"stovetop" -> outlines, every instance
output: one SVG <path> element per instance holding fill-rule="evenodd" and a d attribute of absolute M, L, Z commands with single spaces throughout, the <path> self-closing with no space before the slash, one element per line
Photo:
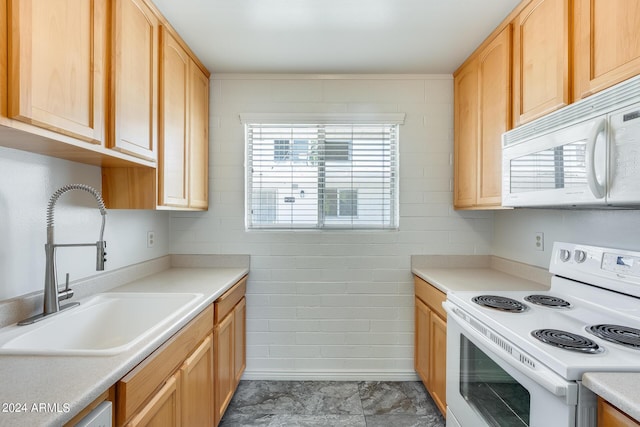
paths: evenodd
<path fill-rule="evenodd" d="M 607 338 L 612 329 L 621 329 L 623 339 L 633 344 L 638 344 L 640 325 L 640 299 L 636 294 L 638 290 L 636 268 L 640 268 L 640 254 L 622 251 L 624 258 L 621 262 L 630 263 L 630 267 L 618 263 L 613 250 L 579 246 L 586 253 L 575 259 L 575 245 L 557 243 L 552 256 L 551 269 L 555 274 L 549 292 L 525 291 L 451 292 L 447 294 L 448 300 L 525 354 L 543 364 L 567 380 L 579 380 L 585 371 L 640 371 L 640 346 L 627 346 L 611 342 Z M 593 285 L 559 276 L 558 272 L 586 279 L 603 287 Z M 604 339 L 588 329 L 596 325 L 605 330 Z M 586 341 L 587 349 L 579 352 L 569 348 Z M 558 339 L 563 346 L 559 348 L 547 343 L 548 339 Z M 534 300 L 551 303 L 552 307 L 539 305 L 532 301 L 532 295 Z M 563 261 L 561 257 L 568 257 L 564 250 L 570 250 L 569 259 Z M 618 293 L 620 289 L 627 290 L 631 295 Z M 507 297 L 507 301 L 500 301 L 500 297 Z"/>

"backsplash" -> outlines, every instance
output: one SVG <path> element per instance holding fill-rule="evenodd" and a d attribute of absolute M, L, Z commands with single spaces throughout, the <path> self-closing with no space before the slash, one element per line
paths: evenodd
<path fill-rule="evenodd" d="M 30 293 L 42 291 L 44 282 L 46 227 L 46 207 L 52 193 L 66 184 L 75 183 L 87 184 L 99 190 L 101 186 L 101 172 L 99 167 L 82 164 L 6 148 L 0 148 L 0 251 L 0 301 Z M 107 258 L 106 271 L 115 269 L 168 254 L 168 212 L 107 210 L 105 234 Z M 55 243 L 97 242 L 99 235 L 101 217 L 93 197 L 89 193 L 75 191 L 63 195 L 55 205 Z M 58 281 L 64 283 L 65 273 L 69 273 L 72 286 L 74 281 L 98 274 L 95 270 L 95 248 L 57 248 Z M 156 237 L 156 245 L 152 248 L 146 247 L 146 232 L 154 229 Z"/>
<path fill-rule="evenodd" d="M 150 275 L 158 273 L 171 268 L 250 268 L 250 256 L 241 254 L 219 255 L 183 254 L 185 255 L 167 255 L 104 272 L 93 276 L 75 281 L 73 285 L 74 293 L 73 301 L 77 301 L 91 296 L 97 293 L 104 292 Z M 0 328 L 17 322 L 28 317 L 42 312 L 42 294 L 41 290 L 27 295 L 2 301 L 0 301 Z"/>
<path fill-rule="evenodd" d="M 560 241 L 640 251 L 640 210 L 561 210 L 539 209 L 516 209 L 495 213 L 492 253 L 495 255 L 542 267 L 548 268 L 554 241 Z M 544 251 L 535 250 L 535 232 L 544 232 Z"/>

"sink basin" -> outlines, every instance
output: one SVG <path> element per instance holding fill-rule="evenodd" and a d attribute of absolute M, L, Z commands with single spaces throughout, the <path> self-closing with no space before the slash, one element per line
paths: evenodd
<path fill-rule="evenodd" d="M 170 322 L 193 307 L 203 298 L 203 294 L 187 293 L 105 293 L 97 295 L 78 306 L 45 319 L 35 325 L 7 327 L 5 332 L 0 333 L 0 354 L 63 355 L 94 356 L 105 356 L 114 355 L 127 350 L 155 331 L 167 326 Z"/>

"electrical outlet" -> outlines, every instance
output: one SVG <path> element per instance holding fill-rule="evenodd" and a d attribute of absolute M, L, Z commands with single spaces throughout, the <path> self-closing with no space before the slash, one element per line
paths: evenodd
<path fill-rule="evenodd" d="M 542 232 L 536 232 L 535 235 L 535 249 L 539 251 L 543 251 L 544 249 L 544 233 Z"/>
<path fill-rule="evenodd" d="M 148 231 L 147 234 L 147 247 L 149 248 L 153 248 L 155 244 L 155 232 L 153 231 Z"/>

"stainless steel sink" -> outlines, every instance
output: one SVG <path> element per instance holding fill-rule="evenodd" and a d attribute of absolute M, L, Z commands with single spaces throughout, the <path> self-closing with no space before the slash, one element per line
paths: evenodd
<path fill-rule="evenodd" d="M 188 293 L 103 293 L 93 297 L 79 306 L 28 326 L 12 326 L 0 330 L 0 354 L 104 356 L 114 355 L 127 350 L 154 332 L 159 330 L 189 311 L 203 298 L 202 294 Z"/>

